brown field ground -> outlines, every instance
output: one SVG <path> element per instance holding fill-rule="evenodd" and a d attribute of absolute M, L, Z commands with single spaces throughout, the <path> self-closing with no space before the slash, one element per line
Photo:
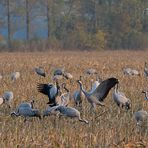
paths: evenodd
<path fill-rule="evenodd" d="M 148 102 L 144 100 L 144 95 L 140 92 L 144 89 L 148 89 L 148 80 L 144 77 L 143 70 L 145 61 L 148 61 L 148 52 L 144 51 L 133 52 L 127 51 L 121 51 L 89 52 L 70 52 L 31 53 L 0 53 L 0 72 L 5 76 L 0 82 L 0 94 L 2 95 L 4 91 L 9 90 L 14 91 L 14 99 L 12 103 L 12 108 L 10 109 L 5 105 L 0 106 L 0 148 L 11 147 L 9 148 L 44 147 L 58 147 L 65 148 L 63 147 L 72 148 L 81 147 L 87 148 L 96 147 L 101 148 L 120 147 L 118 148 L 126 147 L 130 148 L 130 146 L 136 147 L 148 147 L 148 130 L 146 126 L 139 132 L 135 126 L 135 121 L 132 114 L 140 107 L 143 107 L 143 109 L 148 110 Z M 119 115 L 118 108 L 112 99 L 112 89 L 111 91 L 105 100 L 105 102 L 110 108 L 106 113 L 99 117 L 106 109 L 102 107 L 98 106 L 96 115 L 89 112 L 90 107 L 86 100 L 83 101 L 83 109 L 77 108 L 85 118 L 89 121 L 88 125 L 80 122 L 76 119 L 72 119 L 63 117 L 59 119 L 54 116 L 48 117 L 41 120 L 35 118 L 25 123 L 24 122 L 22 117 L 15 118 L 11 118 L 10 113 L 12 111 L 16 108 L 18 104 L 24 101 L 30 101 L 32 96 L 35 98 L 35 106 L 42 111 L 47 107 L 48 98 L 37 92 L 36 83 L 45 83 L 52 82 L 51 78 L 54 68 L 63 67 L 74 76 L 74 80 L 78 79 L 80 75 L 83 75 L 84 71 L 89 68 L 95 68 L 103 79 L 114 76 L 118 78 L 120 82 L 120 89 L 132 100 L 132 106 L 131 110 L 127 112 L 122 110 Z M 140 71 L 141 76 L 131 76 L 131 77 L 123 75 L 122 70 L 125 67 L 131 67 Z M 43 66 L 47 73 L 47 78 L 42 78 L 34 73 L 33 68 L 37 66 Z M 9 74 L 15 71 L 20 71 L 21 75 L 20 79 L 13 82 L 9 79 Z M 71 93 L 78 88 L 78 84 L 74 81 L 74 86 L 67 80 L 67 85 L 71 92 Z M 90 78 L 88 77 L 85 83 L 85 88 L 90 89 Z M 73 100 L 71 101 L 70 106 L 74 106 Z"/>

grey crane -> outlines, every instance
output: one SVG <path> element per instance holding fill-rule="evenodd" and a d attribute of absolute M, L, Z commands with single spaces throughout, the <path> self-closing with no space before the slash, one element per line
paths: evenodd
<path fill-rule="evenodd" d="M 0 99 L 0 105 L 4 103 L 8 105 L 10 109 L 12 107 L 10 105 L 14 97 L 13 92 L 11 91 L 5 91 L 3 95 Z"/>
<path fill-rule="evenodd" d="M 128 75 L 131 76 L 136 75 L 140 76 L 140 74 L 137 70 L 130 68 L 123 68 L 123 73 L 124 75 Z"/>
<path fill-rule="evenodd" d="M 81 88 L 78 90 L 74 91 L 73 96 L 74 101 L 77 106 L 80 106 L 82 104 L 82 100 L 83 100 L 85 96 L 81 89 Z M 80 76 L 80 82 L 82 80 L 82 76 Z"/>
<path fill-rule="evenodd" d="M 71 79 L 69 80 L 73 79 L 73 75 L 71 73 L 67 72 L 66 72 L 64 68 L 58 68 L 60 69 L 56 69 L 53 74 L 53 79 L 58 79 L 56 80 L 64 78 L 69 79 Z"/>
<path fill-rule="evenodd" d="M 118 88 L 118 83 L 117 86 L 116 86 L 112 95 L 112 97 L 114 101 L 117 105 L 118 106 L 123 108 L 124 106 L 127 110 L 131 108 L 131 103 L 130 99 L 126 97 L 124 93 L 119 91 Z"/>
<path fill-rule="evenodd" d="M 47 107 L 45 111 L 43 111 L 43 119 L 45 116 L 56 115 L 57 115 L 58 111 L 57 113 L 56 109 L 59 105 L 55 106 L 51 106 L 53 107 L 49 106 Z"/>
<path fill-rule="evenodd" d="M 91 109 L 94 108 L 96 108 L 96 104 L 97 105 L 105 106 L 106 105 L 102 103 L 107 96 L 111 88 L 115 86 L 118 82 L 118 79 L 114 78 L 109 78 L 101 82 L 99 86 L 98 86 L 94 92 L 90 93 L 85 91 L 82 85 L 82 82 L 79 80 L 77 81 L 79 84 L 82 91 L 87 99 L 87 100 L 91 105 Z"/>
<path fill-rule="evenodd" d="M 131 68 L 124 68 L 123 70 L 123 74 L 126 75 L 132 75 L 131 70 Z"/>
<path fill-rule="evenodd" d="M 16 117 L 21 116 L 25 117 L 24 123 L 27 119 L 27 117 L 39 117 L 37 118 L 41 119 L 41 114 L 39 110 L 37 109 L 33 109 L 32 103 L 21 103 L 17 108 L 17 110 L 13 112 L 11 112 L 11 116 L 18 116 Z"/>
<path fill-rule="evenodd" d="M 67 79 L 71 79 L 69 80 L 73 79 L 73 75 L 71 73 L 65 72 L 64 71 L 63 76 Z"/>
<path fill-rule="evenodd" d="M 55 70 L 53 74 L 54 76 L 57 75 L 62 75 L 62 77 L 65 71 L 64 68 L 59 68 Z"/>
<path fill-rule="evenodd" d="M 96 69 L 90 68 L 91 69 L 87 69 L 85 73 L 89 75 L 97 74 L 97 73 Z"/>
<path fill-rule="evenodd" d="M 11 75 L 11 80 L 14 81 L 18 79 L 19 77 L 20 79 L 20 72 L 13 72 Z"/>
<path fill-rule="evenodd" d="M 59 111 L 59 115 L 63 115 L 67 117 L 75 118 L 79 118 L 77 119 L 81 122 L 87 123 L 86 124 L 90 123 L 86 120 L 81 118 L 80 112 L 76 109 L 71 107 L 68 107 L 60 105 L 61 106 L 58 106 L 55 110 L 55 111 Z"/>
<path fill-rule="evenodd" d="M 85 96 L 81 89 L 80 90 L 76 90 L 73 94 L 73 98 L 76 105 L 79 106 L 82 104 L 82 100 L 83 100 Z"/>
<path fill-rule="evenodd" d="M 53 81 L 55 81 L 62 80 L 63 79 L 63 75 L 55 75 L 52 77 Z"/>
<path fill-rule="evenodd" d="M 36 67 L 35 70 L 36 74 L 40 75 L 41 76 L 46 77 L 45 70 L 44 71 L 43 67 Z"/>
<path fill-rule="evenodd" d="M 63 83 L 62 86 L 66 91 L 66 93 L 61 94 L 60 99 L 61 97 L 61 104 L 59 105 L 67 106 L 69 102 L 70 96 L 70 92 L 68 88 L 67 90 L 66 83 Z"/>
<path fill-rule="evenodd" d="M 148 100 L 148 91 L 143 91 L 141 92 L 145 94 L 145 100 Z"/>
<path fill-rule="evenodd" d="M 34 100 L 31 100 L 30 104 L 29 102 L 24 102 L 19 105 L 17 109 L 17 110 L 22 107 L 27 108 L 35 109 L 34 108 Z"/>
<path fill-rule="evenodd" d="M 51 105 L 49 106 L 53 106 L 57 105 L 56 100 L 56 98 L 60 92 L 60 87 L 58 82 L 57 80 L 55 84 L 50 83 L 48 84 L 38 84 L 37 87 L 38 91 L 43 94 L 48 96 L 49 100 L 49 102 L 47 104 Z"/>
<path fill-rule="evenodd" d="M 57 96 L 56 99 L 56 106 L 59 105 L 67 106 L 69 104 L 70 96 L 70 91 L 67 89 L 66 84 L 67 83 L 63 83 L 61 86 L 62 89 L 63 87 L 65 91 L 66 89 L 66 93 L 62 93 L 60 90 L 61 95 Z"/>
<path fill-rule="evenodd" d="M 144 76 L 147 77 L 148 77 L 148 67 L 147 62 L 145 62 L 144 67 Z"/>
<path fill-rule="evenodd" d="M 132 69 L 132 75 L 135 75 L 140 76 L 140 74 L 138 70 Z"/>
<path fill-rule="evenodd" d="M 134 113 L 134 116 L 137 123 L 137 125 L 141 126 L 142 124 L 143 123 L 147 121 L 148 121 L 148 112 L 143 110 L 144 109 L 140 110 Z"/>

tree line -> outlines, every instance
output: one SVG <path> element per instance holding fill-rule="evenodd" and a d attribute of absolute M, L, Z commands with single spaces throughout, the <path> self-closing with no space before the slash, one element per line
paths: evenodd
<path fill-rule="evenodd" d="M 72 49 L 93 50 L 116 49 L 146 49 L 148 46 L 148 0 L 81 0 L 0 0 L 0 30 L 5 27 L 7 31 L 7 35 L 0 34 L 0 45 L 1 51 L 5 47 L 11 51 L 18 49 L 27 50 L 41 50 L 62 48 L 63 49 Z M 43 20 L 41 26 L 36 30 L 39 31 L 42 29 L 46 30 L 47 34 L 44 38 L 39 37 L 39 35 L 35 34 L 34 31 L 39 25 L 38 21 L 34 22 L 37 17 L 39 21 Z M 14 34 L 20 29 L 24 30 L 23 34 L 24 38 L 19 40 L 19 38 L 15 39 Z"/>

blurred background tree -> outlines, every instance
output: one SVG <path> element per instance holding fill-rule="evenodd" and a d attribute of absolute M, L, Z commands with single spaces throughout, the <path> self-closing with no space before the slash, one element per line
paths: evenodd
<path fill-rule="evenodd" d="M 80 0 L 14 0 L 0 0 L 0 36 L 2 37 L 1 41 L 3 40 L 7 44 L 3 44 L 11 51 L 18 49 L 23 51 L 26 50 L 41 50 L 39 51 L 50 49 L 73 49 L 92 50 L 115 49 L 144 49 L 148 48 L 148 0 Z"/>

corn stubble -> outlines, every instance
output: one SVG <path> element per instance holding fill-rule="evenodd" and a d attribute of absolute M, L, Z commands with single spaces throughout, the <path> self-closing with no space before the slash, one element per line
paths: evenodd
<path fill-rule="evenodd" d="M 147 83 L 148 81 L 143 75 L 143 71 L 145 59 L 148 59 L 148 52 L 136 52 L 122 51 L 116 52 L 106 51 L 104 52 L 66 52 L 34 53 L 1 53 L 0 56 L 1 61 L 0 66 L 0 71 L 4 76 L 2 80 L 0 80 L 0 95 L 6 90 L 11 90 L 14 94 L 14 99 L 11 110 L 4 105 L 0 107 L 0 147 L 62 147 L 80 147 L 78 148 L 85 147 L 100 147 L 104 148 L 111 147 L 131 147 L 129 146 L 146 147 L 148 144 L 148 128 L 146 127 L 140 131 L 134 126 L 136 125 L 133 117 L 133 113 L 138 110 L 139 107 L 143 107 L 146 111 L 148 108 L 147 102 L 143 99 L 144 97 L 141 93 L 142 89 L 148 89 Z M 91 68 L 97 69 L 100 75 L 104 79 L 113 76 L 119 78 L 120 87 L 131 100 L 132 102 L 132 108 L 128 111 L 121 110 L 119 114 L 119 109 L 113 101 L 112 98 L 112 90 L 104 102 L 111 108 L 108 110 L 99 106 L 97 108 L 96 114 L 90 113 L 89 109 L 89 105 L 87 101 L 83 99 L 83 108 L 77 108 L 81 113 L 89 122 L 89 124 L 81 123 L 76 120 L 63 117 L 59 119 L 55 116 L 47 117 L 41 120 L 37 119 L 30 119 L 25 123 L 23 122 L 23 118 L 10 118 L 10 112 L 16 108 L 18 104 L 24 101 L 29 102 L 33 96 L 34 97 L 35 103 L 35 107 L 39 108 L 42 112 L 47 106 L 47 97 L 37 92 L 37 88 L 36 87 L 37 83 L 43 83 L 52 82 L 52 76 L 54 68 L 65 67 L 66 70 L 73 74 L 74 78 L 73 84 L 68 80 L 63 80 L 67 82 L 67 86 L 72 93 L 79 88 L 76 82 L 80 75 L 83 75 L 86 69 Z M 124 76 L 122 70 L 125 66 L 135 68 L 139 70 L 142 76 Z M 47 77 L 41 77 L 35 74 L 33 69 L 38 66 L 43 66 L 45 69 Z M 20 78 L 14 82 L 7 76 L 14 71 L 19 71 L 21 74 Z M 90 89 L 90 80 L 94 77 L 88 76 L 83 81 L 87 90 Z M 75 106 L 74 102 L 70 101 L 70 106 Z"/>

